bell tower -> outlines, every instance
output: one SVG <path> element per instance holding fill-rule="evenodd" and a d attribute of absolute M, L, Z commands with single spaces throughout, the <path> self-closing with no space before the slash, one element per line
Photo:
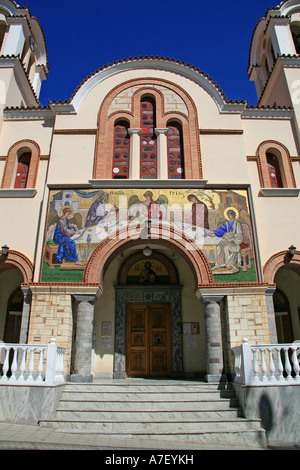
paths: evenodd
<path fill-rule="evenodd" d="M 298 133 L 298 138 L 300 138 L 300 0 L 287 0 L 282 2 L 279 6 L 269 9 L 266 13 L 265 17 L 258 21 L 252 39 L 249 58 L 249 65 L 248 72 L 250 81 L 254 81 L 258 98 L 258 106 L 275 108 L 282 107 L 294 108 L 294 123 Z"/>
<path fill-rule="evenodd" d="M 43 33 L 40 25 L 37 19 L 33 17 L 28 9 L 19 6 L 14 2 L 10 0 L 0 0 L 0 105 L 2 109 L 6 107 L 39 107 L 39 98 L 42 82 L 47 79 L 48 68 L 46 46 Z"/>

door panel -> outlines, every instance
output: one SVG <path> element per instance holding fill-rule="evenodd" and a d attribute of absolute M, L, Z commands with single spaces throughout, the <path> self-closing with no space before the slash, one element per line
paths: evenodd
<path fill-rule="evenodd" d="M 170 373 L 170 332 L 169 307 L 167 304 L 157 305 L 134 305 L 128 306 L 127 319 L 127 370 L 128 376 L 143 377 L 157 377 L 162 376 L 167 377 Z"/>

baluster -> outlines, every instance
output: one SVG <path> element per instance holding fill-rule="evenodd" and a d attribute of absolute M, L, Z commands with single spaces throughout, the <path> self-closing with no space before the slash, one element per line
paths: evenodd
<path fill-rule="evenodd" d="M 281 358 L 281 347 L 277 348 L 276 347 L 277 353 L 277 366 L 279 374 L 278 379 L 280 381 L 284 381 L 283 372 L 283 366 Z"/>
<path fill-rule="evenodd" d="M 293 351 L 292 356 L 292 360 L 293 368 L 295 375 L 295 380 L 298 381 L 300 380 L 299 371 L 299 364 L 297 354 L 297 346 L 293 346 L 295 347 L 292 347 Z"/>
<path fill-rule="evenodd" d="M 31 348 L 30 351 L 30 361 L 28 369 L 29 374 L 27 378 L 27 382 L 34 382 L 33 375 L 32 375 L 34 371 L 34 356 L 35 348 Z"/>
<path fill-rule="evenodd" d="M 10 347 L 6 347 L 6 353 L 4 362 L 3 367 L 3 376 L 1 377 L 1 381 L 5 381 L 4 382 L 8 381 L 7 372 L 8 374 L 9 366 L 9 359 Z"/>
<path fill-rule="evenodd" d="M 264 355 L 265 349 L 263 348 L 260 349 L 261 353 L 261 365 L 262 377 L 262 381 L 264 382 L 268 381 L 266 374 L 267 370 L 265 359 L 265 353 Z"/>
<path fill-rule="evenodd" d="M 16 381 L 17 364 L 18 348 L 19 347 L 12 347 L 13 355 L 13 359 L 11 367 L 11 376 L 9 380 L 12 381 Z"/>
<path fill-rule="evenodd" d="M 235 372 L 235 381 L 238 382 L 240 381 L 241 377 L 241 352 L 239 348 L 238 353 L 236 350 L 235 355 L 235 364 L 234 368 Z"/>
<path fill-rule="evenodd" d="M 273 352 L 272 348 L 268 348 L 269 354 L 269 367 L 271 375 L 270 380 L 272 381 L 276 381 L 275 372 L 275 366 L 273 360 Z"/>
<path fill-rule="evenodd" d="M 287 373 L 287 380 L 289 381 L 293 380 L 292 379 L 291 373 L 292 369 L 288 355 L 288 347 L 286 347 L 284 348 L 285 366 L 285 370 Z"/>
<path fill-rule="evenodd" d="M 38 376 L 36 380 L 36 382 L 43 382 L 42 374 L 43 370 L 43 353 L 44 351 L 42 347 L 40 350 L 38 367 L 37 368 Z"/>
<path fill-rule="evenodd" d="M 258 371 L 258 367 L 256 355 L 257 350 L 255 349 L 253 349 L 253 371 L 254 373 L 253 382 L 259 382 Z"/>
<path fill-rule="evenodd" d="M 24 374 L 26 366 L 26 350 L 25 348 L 21 348 L 22 350 L 22 357 L 19 370 L 20 370 L 20 375 L 18 379 L 18 382 L 24 382 L 25 378 L 24 379 Z"/>

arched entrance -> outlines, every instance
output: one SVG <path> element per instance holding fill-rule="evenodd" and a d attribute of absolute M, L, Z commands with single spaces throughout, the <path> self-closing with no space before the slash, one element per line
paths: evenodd
<path fill-rule="evenodd" d="M 196 289 L 202 283 L 207 285 L 210 281 L 209 272 L 205 266 L 205 256 L 199 252 L 179 249 L 179 243 L 184 244 L 182 240 L 171 241 L 159 238 L 155 239 L 119 241 L 119 244 L 112 240 L 107 243 L 87 267 L 85 275 L 92 282 L 92 275 L 99 278 L 103 293 L 95 306 L 95 348 L 94 377 L 104 377 L 125 378 L 129 376 L 141 377 L 204 377 L 206 369 L 205 328 L 204 307 L 195 295 Z M 129 316 L 137 313 L 141 318 L 137 320 L 146 325 L 144 336 L 136 334 L 134 320 L 128 321 Z M 148 356 L 145 370 L 141 371 L 131 366 L 134 357 L 141 362 Z M 183 333 L 183 322 L 194 325 L 194 335 Z M 144 342 L 144 358 L 134 350 L 138 342 Z M 136 343 L 132 342 L 128 351 L 129 337 L 135 337 Z M 145 247 L 151 248 L 151 255 L 145 254 Z M 157 324 L 155 318 L 164 318 L 161 324 Z M 156 367 L 153 367 L 153 362 L 156 358 Z M 109 245 L 114 242 L 114 250 Z M 197 259 L 198 264 L 191 261 Z M 128 361 L 131 353 L 132 361 Z M 158 367 L 159 364 L 167 367 Z M 195 263 L 198 270 L 194 269 Z M 151 346 L 156 346 L 156 351 Z"/>
<path fill-rule="evenodd" d="M 300 252 L 296 251 L 294 257 L 291 257 L 288 250 L 276 254 L 269 259 L 264 268 L 264 278 L 267 283 L 277 285 L 273 295 L 273 302 L 277 337 L 278 343 L 290 343 L 300 338 L 300 259 Z"/>
<path fill-rule="evenodd" d="M 26 342 L 27 338 L 30 304 L 30 297 L 29 288 L 25 286 L 32 281 L 32 277 L 33 267 L 31 262 L 23 254 L 13 250 L 9 250 L 7 257 L 3 257 L 0 251 L 0 296 L 1 300 L 0 307 L 0 339 L 6 342 L 14 342 L 12 343 Z"/>

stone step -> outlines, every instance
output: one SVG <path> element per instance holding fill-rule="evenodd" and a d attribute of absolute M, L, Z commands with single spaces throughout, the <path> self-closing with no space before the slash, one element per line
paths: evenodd
<path fill-rule="evenodd" d="M 251 430 L 260 430 L 259 424 L 257 420 L 246 420 L 242 418 L 238 418 L 230 420 L 221 420 L 185 422 L 166 422 L 162 421 L 148 422 L 123 422 L 107 421 L 109 422 L 86 420 L 73 418 L 73 420 L 53 419 L 55 420 L 44 420 L 39 423 L 43 426 L 52 427 L 63 429 L 71 429 L 90 434 L 96 433 L 105 434 L 132 434 L 136 435 L 141 433 L 152 434 L 166 434 L 170 435 L 187 434 L 195 434 L 200 433 L 241 431 L 243 432 Z"/>
<path fill-rule="evenodd" d="M 261 429 L 257 430 L 250 430 L 248 429 L 244 431 L 240 430 L 236 431 L 232 430 L 229 432 L 214 430 L 192 433 L 175 433 L 169 434 L 156 432 L 148 434 L 143 432 L 133 434 L 129 433 L 119 434 L 121 433 L 109 433 L 89 432 L 89 434 L 104 438 L 109 436 L 117 438 L 132 439 L 136 437 L 146 442 L 143 448 L 147 449 L 157 448 L 156 446 L 152 447 L 152 441 L 158 442 L 171 441 L 174 445 L 174 442 L 178 443 L 178 449 L 182 449 L 185 443 L 187 444 L 196 444 L 199 449 L 203 446 L 216 447 L 217 450 L 220 447 L 241 449 L 263 449 L 267 447 L 265 431 Z M 78 434 L 82 434 L 82 429 L 66 428 L 57 428 L 55 432 Z"/>
<path fill-rule="evenodd" d="M 226 400 L 224 399 L 204 400 L 188 401 L 184 402 L 180 401 L 163 402 L 143 401 L 109 401 L 105 402 L 96 400 L 66 399 L 63 397 L 60 402 L 59 410 L 82 410 L 115 412 L 134 411 L 143 412 L 160 411 L 162 412 L 182 410 L 186 411 L 219 410 L 238 409 L 239 404 L 237 399 Z"/>
<path fill-rule="evenodd" d="M 63 395 L 65 400 L 80 398 L 81 400 L 102 401 L 129 401 L 149 401 L 149 397 L 151 396 L 151 401 L 155 402 L 156 401 L 160 402 L 167 401 L 167 402 L 178 401 L 182 402 L 187 401 L 198 401 L 220 399 L 221 394 L 221 398 L 235 398 L 234 392 L 230 391 L 224 391 L 224 393 L 204 391 L 190 392 L 183 391 L 181 392 L 175 392 L 153 391 L 149 392 L 143 391 L 134 391 L 114 392 L 116 393 L 108 392 L 81 390 L 82 391 L 68 389 Z"/>
<path fill-rule="evenodd" d="M 126 422 L 130 423 L 143 422 L 159 422 L 163 421 L 168 423 L 173 422 L 188 422 L 213 421 L 211 420 L 219 421 L 223 420 L 227 421 L 232 420 L 236 420 L 238 416 L 238 411 L 233 409 L 219 410 L 214 410 L 188 411 L 184 409 L 168 411 L 146 411 L 142 412 L 137 410 L 133 411 L 122 411 L 118 410 L 112 411 L 105 411 L 101 410 L 97 411 L 89 409 L 85 410 L 71 409 L 59 409 L 56 416 L 56 420 L 66 421 L 71 420 L 77 421 L 78 420 L 95 422 L 99 421 L 106 422 Z"/>
<path fill-rule="evenodd" d="M 122 380 L 124 381 L 108 382 L 101 381 L 90 383 L 84 383 L 68 382 L 66 385 L 65 390 L 77 390 L 79 391 L 83 389 L 89 391 L 93 391 L 108 392 L 112 393 L 116 391 L 120 391 L 123 392 L 131 390 L 149 392 L 161 391 L 170 392 L 181 392 L 183 388 L 185 391 L 192 392 L 197 390 L 212 391 L 218 392 L 228 390 L 232 391 L 232 387 L 223 386 L 217 383 L 191 382 L 177 382 L 171 381 L 169 382 L 156 380 L 146 381 L 140 381 Z"/>
<path fill-rule="evenodd" d="M 39 424 L 43 427 L 53 427 L 59 432 L 90 434 L 101 436 L 115 436 L 127 438 L 137 437 L 148 441 L 152 439 L 177 441 L 181 443 L 187 442 L 211 445 L 217 444 L 254 447 L 264 447 L 266 443 L 265 431 L 261 429 L 259 421 L 240 418 L 238 402 L 232 389 L 224 385 L 181 381 L 165 381 L 125 380 L 117 382 L 108 380 L 87 384 L 67 383 L 57 411 L 56 419 L 42 420 Z"/>

